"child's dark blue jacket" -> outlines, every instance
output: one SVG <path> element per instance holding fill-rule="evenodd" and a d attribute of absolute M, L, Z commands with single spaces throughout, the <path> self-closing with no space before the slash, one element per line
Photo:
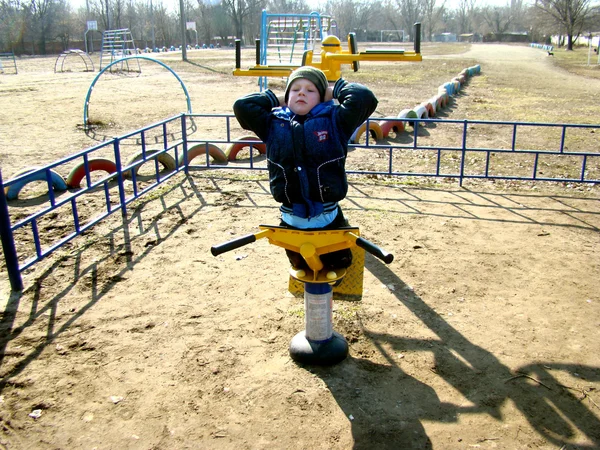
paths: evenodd
<path fill-rule="evenodd" d="M 237 100 L 234 105 L 234 112 L 241 126 L 245 129 L 253 131 L 266 144 L 271 193 L 276 201 L 293 210 L 295 215 L 302 215 L 301 210 L 305 211 L 304 217 L 312 217 L 322 212 L 324 203 L 338 202 L 346 196 L 348 186 L 345 171 L 345 164 L 348 142 L 352 134 L 374 111 L 378 102 L 373 93 L 366 87 L 339 79 L 333 87 L 333 97 L 338 100 L 339 106 L 332 101 L 317 104 L 306 116 L 297 116 L 286 107 L 280 108 L 276 95 L 269 90 L 248 95 Z"/>

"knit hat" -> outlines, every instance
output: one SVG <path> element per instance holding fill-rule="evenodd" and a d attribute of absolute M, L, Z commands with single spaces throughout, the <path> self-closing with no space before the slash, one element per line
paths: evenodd
<path fill-rule="evenodd" d="M 307 79 L 315 85 L 320 94 L 321 103 L 325 98 L 325 94 L 328 87 L 328 81 L 324 72 L 312 66 L 302 66 L 292 72 L 288 79 L 287 85 L 285 91 L 285 100 L 287 104 L 290 88 L 292 84 L 296 79 L 303 78 Z"/>

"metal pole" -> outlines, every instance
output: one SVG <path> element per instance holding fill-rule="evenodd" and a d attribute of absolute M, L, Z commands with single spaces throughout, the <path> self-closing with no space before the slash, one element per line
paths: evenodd
<path fill-rule="evenodd" d="M 183 61 L 187 61 L 187 52 L 186 33 L 184 13 L 184 2 L 185 1 L 181 0 L 179 1 L 180 5 L 180 22 L 182 38 L 182 59 Z"/>
<path fill-rule="evenodd" d="M 156 48 L 155 37 L 155 24 L 153 10 L 153 5 L 152 0 L 150 0 L 150 12 L 151 16 L 152 36 L 152 52 L 154 52 Z"/>
<path fill-rule="evenodd" d="M 14 242 L 13 234 L 11 228 L 9 212 L 2 179 L 1 170 L 0 172 L 0 237 L 5 258 L 6 266 L 12 290 L 17 292 L 23 290 L 23 283 L 19 268 L 18 258 Z"/>

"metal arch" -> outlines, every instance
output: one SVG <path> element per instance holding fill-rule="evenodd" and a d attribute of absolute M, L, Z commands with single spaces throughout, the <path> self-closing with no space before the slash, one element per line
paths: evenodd
<path fill-rule="evenodd" d="M 64 63 L 69 55 L 78 55 L 82 60 L 86 66 L 86 72 L 95 71 L 93 62 L 90 57 L 86 52 L 79 50 L 71 49 L 73 50 L 68 50 L 60 54 L 55 62 L 54 72 L 57 73 L 58 63 L 61 62 L 60 72 L 64 72 Z M 89 69 L 88 62 L 89 62 L 91 66 L 91 70 Z"/>
<path fill-rule="evenodd" d="M 185 94 L 187 106 L 187 113 L 191 115 L 192 111 L 191 100 L 186 87 L 183 81 L 174 70 L 164 63 L 154 58 L 142 55 L 134 55 L 132 56 L 128 56 L 114 61 L 99 71 L 93 80 L 88 90 L 85 100 L 84 106 L 83 123 L 84 129 L 87 129 L 88 123 L 88 111 L 91 94 L 95 84 L 103 73 L 109 69 L 115 64 L 134 59 L 141 59 L 157 63 L 169 71 L 179 82 Z"/>

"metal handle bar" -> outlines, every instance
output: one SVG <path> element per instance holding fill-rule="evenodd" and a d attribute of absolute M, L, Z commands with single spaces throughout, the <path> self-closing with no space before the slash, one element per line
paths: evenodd
<path fill-rule="evenodd" d="M 387 264 L 390 264 L 394 259 L 394 255 L 382 249 L 371 242 L 361 237 L 357 237 L 355 242 L 357 246 L 362 248 L 374 256 L 383 261 Z"/>
<path fill-rule="evenodd" d="M 249 234 L 221 244 L 216 245 L 211 247 L 211 252 L 213 256 L 217 256 L 221 254 L 238 248 L 256 241 L 256 236 L 253 234 Z"/>
<path fill-rule="evenodd" d="M 241 247 L 254 242 L 258 239 L 266 237 L 274 233 L 272 229 L 266 229 L 254 234 L 249 234 L 221 244 L 216 245 L 211 247 L 211 252 L 213 256 L 217 256 L 221 254 Z M 351 232 L 346 233 L 354 240 L 355 244 L 387 264 L 390 264 L 394 259 L 394 255 L 382 249 L 371 242 Z"/>
<path fill-rule="evenodd" d="M 216 245 L 211 247 L 211 252 L 213 256 L 217 256 L 221 254 L 241 247 L 254 242 L 258 239 L 266 237 L 270 234 L 272 234 L 272 230 L 264 230 L 254 234 L 249 234 L 232 240 L 221 244 Z"/>

